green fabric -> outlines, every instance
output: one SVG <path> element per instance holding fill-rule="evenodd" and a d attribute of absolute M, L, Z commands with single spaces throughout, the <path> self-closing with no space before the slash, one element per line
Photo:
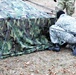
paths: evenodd
<path fill-rule="evenodd" d="M 36 51 L 44 50 L 48 48 L 50 45 L 51 47 L 51 43 L 49 39 L 48 41 L 49 37 L 46 36 L 50 34 L 48 32 L 49 28 L 50 24 L 51 26 L 51 20 L 48 18 L 38 18 L 36 19 L 9 19 L 11 20 L 5 19 L 1 19 L 0 24 L 0 55 L 1 55 L 0 57 L 3 58 L 9 56 L 19 55 L 29 53 Z"/>
<path fill-rule="evenodd" d="M 27 4 L 20 0 L 3 0 L 3 5 L 1 3 L 0 6 L 2 5 L 2 6 L 1 10 L 2 9 L 0 13 L 1 15 L 0 16 L 1 17 L 0 20 L 0 58 L 5 58 L 11 56 L 16 56 L 24 54 L 31 53 L 37 51 L 46 50 L 50 45 L 51 47 L 51 41 L 49 39 L 49 29 L 50 25 L 52 25 L 54 23 L 55 19 L 48 15 L 48 14 L 38 10 Z M 19 14 L 15 13 L 14 13 L 15 15 L 15 16 L 10 13 L 11 12 L 7 10 L 3 7 L 4 4 L 7 4 L 7 8 L 8 6 L 11 10 L 13 12 L 15 12 L 15 9 L 17 9 Z M 23 12 L 22 13 L 25 13 L 26 16 L 24 18 L 21 13 L 21 15 L 20 14 L 21 11 Z M 19 1 L 19 5 L 17 7 L 17 5 Z M 24 11 L 24 12 L 23 11 L 23 10 L 20 9 L 24 9 Z M 13 7 L 10 6 L 14 5 L 13 6 Z M 28 9 L 25 9 L 26 7 Z M 3 15 L 1 13 L 5 14 Z M 5 11 L 6 13 L 3 12 Z M 11 15 L 8 15 L 9 14 Z M 3 17 L 3 20 L 2 18 Z M 8 18 L 9 17 L 11 18 Z"/>

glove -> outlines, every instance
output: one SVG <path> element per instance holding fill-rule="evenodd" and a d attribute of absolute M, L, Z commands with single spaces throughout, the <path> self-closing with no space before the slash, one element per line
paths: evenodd
<path fill-rule="evenodd" d="M 54 0 L 54 2 L 57 2 L 57 0 Z"/>

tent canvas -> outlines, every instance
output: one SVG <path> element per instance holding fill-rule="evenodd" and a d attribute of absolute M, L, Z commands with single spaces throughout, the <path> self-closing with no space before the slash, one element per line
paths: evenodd
<path fill-rule="evenodd" d="M 56 18 L 54 18 L 50 15 L 35 8 L 25 2 L 21 0 L 4 0 L 0 1 L 0 8 L 1 6 L 0 11 L 0 58 L 4 58 L 10 56 L 15 56 L 23 54 L 30 53 L 35 51 L 39 51 L 47 49 L 50 45 L 51 47 L 51 41 L 49 41 L 49 35 L 48 30 L 49 32 L 49 26 L 54 23 L 55 19 Z"/>

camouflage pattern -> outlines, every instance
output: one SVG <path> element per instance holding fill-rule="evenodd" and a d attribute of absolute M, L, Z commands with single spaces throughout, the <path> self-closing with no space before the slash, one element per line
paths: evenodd
<path fill-rule="evenodd" d="M 1 12 L 0 12 L 0 58 L 4 58 L 9 56 L 18 56 L 18 55 L 27 54 L 27 53 L 31 53 L 36 51 L 46 50 L 50 46 L 52 45 L 51 42 L 49 41 L 49 32 L 48 31 L 49 31 L 49 28 L 51 24 L 53 24 L 54 23 L 54 18 L 51 17 L 51 16 L 41 11 L 40 11 L 25 3 L 22 0 L 13 0 L 11 1 L 11 0 L 3 0 L 3 2 L 1 3 L 2 6 L 2 8 L 1 8 Z M 2 3 L 4 4 L 5 3 L 5 4 L 8 4 L 6 7 L 9 7 L 10 8 L 10 10 L 6 10 L 5 7 L 2 5 Z M 17 2 L 19 2 L 20 4 L 18 4 L 23 6 L 14 7 L 15 5 L 13 7 L 10 6 L 13 5 L 13 3 L 16 4 L 16 6 L 17 6 L 18 3 Z M 11 14 L 11 13 L 16 12 L 14 11 L 15 9 L 20 11 L 17 11 L 17 13 Z M 21 12 L 26 14 L 21 14 Z M 27 9 L 23 9 L 27 7 Z M 22 10 L 19 9 L 22 8 Z M 10 10 L 11 10 L 11 13 L 10 13 Z M 4 12 L 4 10 L 6 11 Z M 2 16 L 1 14 L 3 14 Z M 19 14 L 16 14 L 19 13 Z M 24 15 L 24 16 L 21 16 Z M 24 6 L 26 6 L 24 7 Z M 20 7 L 18 8 L 18 7 Z M 13 9 L 12 8 L 13 8 Z M 23 11 L 24 11 L 24 12 Z M 3 13 L 2 13 L 3 12 Z M 9 14 L 9 15 L 8 14 Z M 9 18 L 8 18 L 9 17 Z"/>
<path fill-rule="evenodd" d="M 66 13 L 71 16 L 74 12 L 75 8 L 74 3 L 75 5 L 75 0 L 57 0 L 58 2 L 57 6 L 56 7 L 56 11 L 60 10 L 64 10 L 66 7 Z"/>
<path fill-rule="evenodd" d="M 49 30 L 51 42 L 55 44 L 58 43 L 59 45 L 63 45 L 63 44 L 67 43 L 71 45 L 75 44 L 76 46 L 76 19 L 75 18 L 65 14 L 62 14 L 59 18 L 55 24 L 55 25 L 50 26 Z M 66 18 L 66 19 L 65 20 L 65 18 Z"/>

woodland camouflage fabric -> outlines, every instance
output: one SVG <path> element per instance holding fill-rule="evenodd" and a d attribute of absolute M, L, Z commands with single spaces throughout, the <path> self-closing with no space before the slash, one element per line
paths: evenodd
<path fill-rule="evenodd" d="M 49 33 L 48 33 L 50 25 L 53 24 L 54 20 L 54 18 L 53 18 L 47 14 L 36 9 L 20 0 L 2 0 L 0 3 L 1 3 L 0 6 L 2 5 L 1 11 L 0 13 L 5 15 L 0 15 L 0 58 L 4 58 L 10 56 L 17 56 L 23 54 L 31 53 L 37 51 L 46 50 L 50 45 L 51 47 L 51 43 L 49 39 Z M 20 16 L 21 11 L 23 13 L 25 13 L 24 17 L 22 17 L 22 13 Z M 2 3 L 4 4 L 8 4 L 5 8 L 2 4 Z M 16 14 L 15 11 L 15 10 L 18 10 Z M 13 10 L 11 6 L 11 4 L 13 6 Z M 8 8 L 9 6 L 9 10 L 5 10 Z M 27 9 L 24 8 L 28 7 L 27 8 Z M 19 9 L 21 8 L 22 10 Z M 3 12 L 5 11 L 6 13 Z M 14 14 L 11 14 L 12 13 Z M 17 14 L 18 13 L 20 14 Z"/>

